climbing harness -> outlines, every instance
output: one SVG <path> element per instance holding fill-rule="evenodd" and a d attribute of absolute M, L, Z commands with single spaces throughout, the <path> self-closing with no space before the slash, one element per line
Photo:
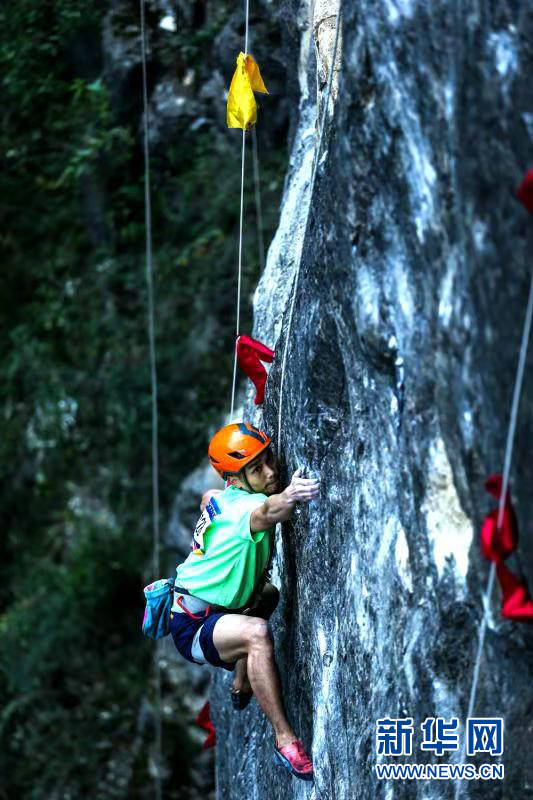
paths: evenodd
<path fill-rule="evenodd" d="M 214 609 L 212 605 L 206 603 L 198 598 L 190 597 L 192 596 L 187 597 L 180 593 L 177 593 L 176 599 L 176 603 L 180 610 L 176 613 L 184 613 L 192 619 L 196 620 L 208 617 L 210 611 Z M 190 607 L 191 602 L 195 611 L 203 610 L 203 614 L 193 613 Z"/>

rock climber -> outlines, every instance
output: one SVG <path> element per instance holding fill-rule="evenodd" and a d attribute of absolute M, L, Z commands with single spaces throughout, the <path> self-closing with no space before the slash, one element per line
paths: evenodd
<path fill-rule="evenodd" d="M 208 664 L 235 672 L 231 696 L 235 709 L 243 709 L 254 695 L 272 725 L 275 735 L 275 760 L 301 779 L 313 780 L 313 767 L 301 741 L 296 735 L 287 718 L 283 703 L 279 675 L 274 658 L 273 644 L 267 622 L 278 602 L 279 592 L 267 579 L 276 523 L 289 519 L 297 502 L 309 502 L 319 495 L 319 480 L 302 478 L 298 469 L 286 488 L 281 492 L 278 465 L 268 436 L 250 424 L 234 423 L 221 428 L 212 438 L 208 452 L 210 462 L 227 484 L 225 490 L 210 490 L 203 495 L 201 506 L 202 513 L 194 531 L 191 554 L 178 566 L 171 617 L 171 633 L 176 647 L 182 656 L 193 663 Z"/>

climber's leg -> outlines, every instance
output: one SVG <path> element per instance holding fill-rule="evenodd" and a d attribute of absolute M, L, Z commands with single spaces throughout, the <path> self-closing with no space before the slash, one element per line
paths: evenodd
<path fill-rule="evenodd" d="M 247 657 L 247 670 L 251 687 L 260 706 L 271 723 L 275 733 L 277 742 L 280 747 L 295 741 L 296 736 L 287 719 L 283 705 L 279 675 L 274 659 L 273 645 L 266 621 L 258 617 L 249 617 L 242 615 L 224 614 L 216 623 L 213 629 L 213 643 L 223 661 L 230 662 Z"/>
<path fill-rule="evenodd" d="M 252 691 L 247 672 L 247 655 L 237 660 L 234 674 L 233 689 L 236 691 L 246 693 L 251 693 Z"/>
<path fill-rule="evenodd" d="M 266 583 L 256 604 L 252 607 L 243 613 L 248 616 L 259 617 L 263 619 L 268 620 L 278 605 L 279 599 L 279 591 L 271 582 Z M 246 693 L 252 692 L 247 672 L 247 657 L 238 660 L 235 670 L 235 677 L 232 689 Z"/>

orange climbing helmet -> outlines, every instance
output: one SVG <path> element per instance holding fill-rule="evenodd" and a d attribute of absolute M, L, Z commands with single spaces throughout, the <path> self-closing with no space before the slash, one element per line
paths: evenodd
<path fill-rule="evenodd" d="M 229 475 L 238 475 L 255 457 L 268 448 L 272 440 L 253 425 L 242 423 L 232 423 L 219 430 L 212 438 L 207 452 L 211 463 L 224 480 Z"/>

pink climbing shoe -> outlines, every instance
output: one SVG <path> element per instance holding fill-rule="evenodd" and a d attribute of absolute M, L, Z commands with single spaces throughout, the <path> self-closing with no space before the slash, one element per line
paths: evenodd
<path fill-rule="evenodd" d="M 304 780 L 309 781 L 313 781 L 313 765 L 304 748 L 303 743 L 299 738 L 297 740 L 285 746 L 280 748 L 275 743 L 274 763 L 285 767 L 297 777 Z"/>

